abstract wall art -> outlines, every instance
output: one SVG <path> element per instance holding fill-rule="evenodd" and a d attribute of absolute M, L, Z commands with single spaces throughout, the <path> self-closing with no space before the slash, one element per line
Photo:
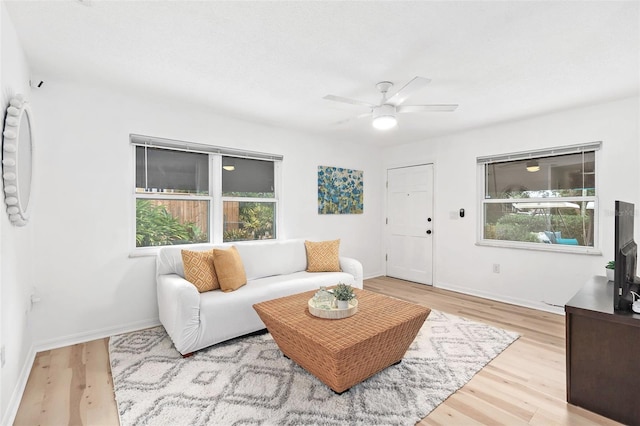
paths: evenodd
<path fill-rule="evenodd" d="M 363 171 L 327 166 L 318 166 L 318 214 L 363 214 Z"/>

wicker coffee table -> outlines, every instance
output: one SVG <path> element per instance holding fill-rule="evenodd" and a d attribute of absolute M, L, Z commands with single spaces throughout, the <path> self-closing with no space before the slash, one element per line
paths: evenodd
<path fill-rule="evenodd" d="M 310 314 L 306 304 L 316 291 L 307 292 L 259 303 L 253 306 L 276 342 L 283 354 L 311 373 L 337 393 L 341 393 L 386 368 L 401 361 L 430 312 L 429 308 L 364 290 L 354 289 L 358 299 L 358 312 L 353 316 L 341 319 L 325 319 L 316 317 Z"/>

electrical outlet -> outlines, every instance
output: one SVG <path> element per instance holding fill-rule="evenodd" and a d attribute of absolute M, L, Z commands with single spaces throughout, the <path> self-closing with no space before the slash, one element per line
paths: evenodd
<path fill-rule="evenodd" d="M 493 264 L 493 273 L 499 274 L 500 272 L 500 264 Z"/>
<path fill-rule="evenodd" d="M 0 368 L 4 367 L 6 360 L 5 350 L 5 346 L 3 344 L 0 348 Z"/>
<path fill-rule="evenodd" d="M 40 302 L 41 300 L 40 296 L 39 298 L 34 292 L 30 297 L 30 306 L 29 310 L 32 310 L 34 305 L 35 304 Z"/>

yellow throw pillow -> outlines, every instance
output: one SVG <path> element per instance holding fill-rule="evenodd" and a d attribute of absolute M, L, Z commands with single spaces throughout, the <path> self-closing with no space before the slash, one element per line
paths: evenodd
<path fill-rule="evenodd" d="M 236 290 L 246 284 L 247 280 L 241 257 L 235 246 L 233 246 L 229 249 L 224 250 L 220 249 L 213 249 L 213 260 L 220 287 L 223 292 L 228 292 Z"/>
<path fill-rule="evenodd" d="M 220 288 L 216 273 L 214 266 L 214 255 L 213 250 L 203 251 L 197 251 L 181 250 L 185 276 L 185 279 L 193 284 L 197 288 L 200 293 Z"/>
<path fill-rule="evenodd" d="M 341 270 L 339 260 L 339 248 L 340 240 L 339 240 L 317 242 L 305 241 L 305 244 L 307 256 L 307 272 L 340 272 Z"/>

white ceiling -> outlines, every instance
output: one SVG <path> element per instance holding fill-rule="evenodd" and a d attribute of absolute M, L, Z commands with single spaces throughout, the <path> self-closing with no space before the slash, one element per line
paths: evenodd
<path fill-rule="evenodd" d="M 153 91 L 161 96 L 205 104 L 221 113 L 261 123 L 319 134 L 330 138 L 362 142 L 380 146 L 400 144 L 576 106 L 639 94 L 640 72 L 639 2 L 635 1 L 459 1 L 357 1 L 286 1 L 235 2 L 70 0 L 66 1 L 5 1 L 35 76 L 50 85 L 61 79 L 85 80 L 99 84 L 114 84 L 125 90 Z M 398 128 L 385 133 L 372 129 L 369 118 L 340 122 L 368 111 L 364 107 L 327 101 L 321 97 L 331 94 L 377 103 L 380 97 L 374 84 L 385 79 L 396 83 L 397 90 L 416 75 L 432 78 L 432 82 L 404 103 L 459 103 L 457 112 L 402 114 Z"/>

